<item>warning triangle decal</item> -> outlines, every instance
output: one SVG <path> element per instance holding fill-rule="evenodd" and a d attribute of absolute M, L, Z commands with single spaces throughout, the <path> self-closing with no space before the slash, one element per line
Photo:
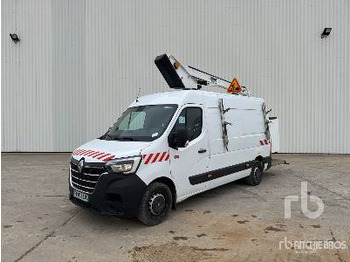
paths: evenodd
<path fill-rule="evenodd" d="M 227 93 L 230 93 L 239 94 L 241 91 L 242 90 L 240 85 L 237 79 L 235 78 L 234 77 L 231 83 L 228 87 L 227 89 Z"/>

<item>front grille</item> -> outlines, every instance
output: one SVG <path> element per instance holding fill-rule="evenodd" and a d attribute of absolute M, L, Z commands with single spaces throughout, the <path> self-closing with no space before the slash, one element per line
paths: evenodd
<path fill-rule="evenodd" d="M 92 164 L 88 164 L 83 168 L 82 173 L 78 172 L 77 163 L 73 163 L 71 162 L 70 170 L 71 174 L 71 178 L 70 180 L 72 187 L 81 191 L 89 194 L 93 193 L 99 178 L 102 174 L 107 173 L 107 172 L 104 166 L 104 163 Z"/>

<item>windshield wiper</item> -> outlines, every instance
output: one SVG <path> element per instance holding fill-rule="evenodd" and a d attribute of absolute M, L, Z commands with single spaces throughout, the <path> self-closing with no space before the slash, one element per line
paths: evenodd
<path fill-rule="evenodd" d="M 110 138 L 112 141 L 114 138 L 112 136 L 107 133 L 106 135 L 105 133 L 105 137 L 104 136 L 105 140 L 108 140 L 106 138 Z"/>
<path fill-rule="evenodd" d="M 117 137 L 113 139 L 115 140 L 130 141 L 135 141 L 135 139 L 131 137 Z"/>

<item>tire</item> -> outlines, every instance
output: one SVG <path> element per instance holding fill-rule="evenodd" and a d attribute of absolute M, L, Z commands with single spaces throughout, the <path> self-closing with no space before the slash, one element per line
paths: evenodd
<path fill-rule="evenodd" d="M 259 185 L 262 179 L 263 169 L 263 164 L 260 160 L 256 166 L 252 168 L 250 175 L 247 178 L 246 176 L 245 182 L 249 185 L 254 186 Z"/>
<path fill-rule="evenodd" d="M 168 186 L 162 183 L 158 182 L 152 182 L 147 188 L 145 193 L 142 198 L 139 208 L 137 216 L 138 220 L 144 224 L 148 226 L 153 226 L 162 223 L 166 218 L 171 208 L 172 204 L 172 195 L 171 191 Z"/>

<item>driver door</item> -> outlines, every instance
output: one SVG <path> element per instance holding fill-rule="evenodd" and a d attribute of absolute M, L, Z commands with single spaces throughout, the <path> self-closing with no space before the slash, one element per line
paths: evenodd
<path fill-rule="evenodd" d="M 192 105 L 183 108 L 174 125 L 169 137 L 179 129 L 185 129 L 188 137 L 186 145 L 184 147 L 174 148 L 169 148 L 170 158 L 170 172 L 176 182 L 177 192 L 177 197 L 180 201 L 200 191 L 205 190 L 206 184 L 202 183 L 194 185 L 191 184 L 189 178 L 195 175 L 204 173 L 208 171 L 209 157 L 209 142 L 207 128 L 204 120 L 205 118 L 205 111 L 202 105 Z"/>

